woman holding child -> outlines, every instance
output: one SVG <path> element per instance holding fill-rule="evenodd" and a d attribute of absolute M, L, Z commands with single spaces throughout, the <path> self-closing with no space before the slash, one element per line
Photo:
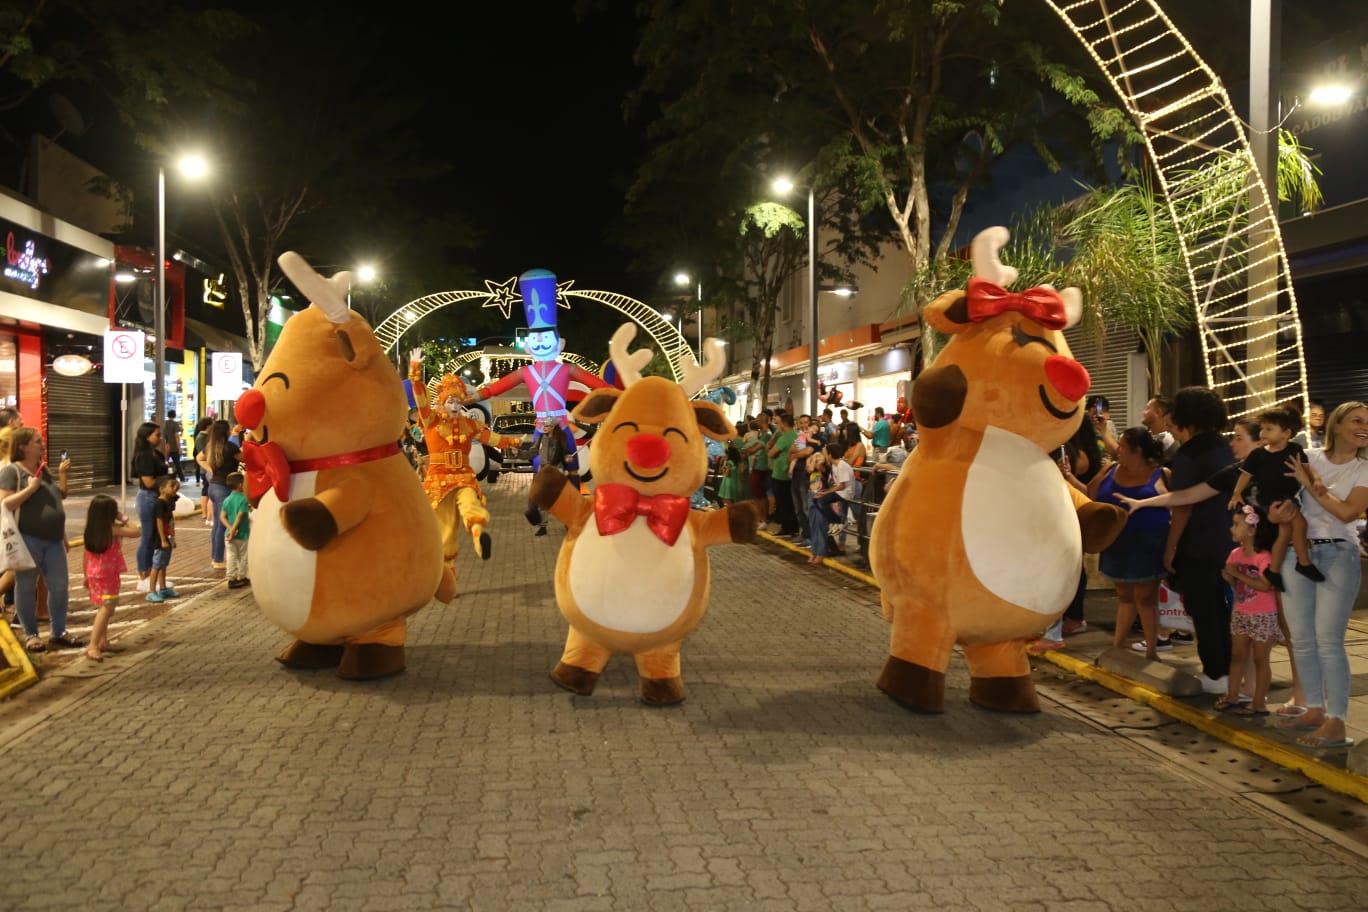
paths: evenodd
<path fill-rule="evenodd" d="M 1340 748 L 1350 746 L 1345 729 L 1351 676 L 1345 642 L 1348 620 L 1361 584 L 1361 565 L 1355 523 L 1368 507 L 1368 404 L 1347 401 L 1335 408 L 1326 423 L 1325 448 L 1307 450 L 1307 463 L 1289 457 L 1286 469 L 1304 487 L 1301 509 L 1306 518 L 1312 562 L 1326 579 L 1319 582 L 1297 573 L 1285 574 L 1284 612 L 1291 632 L 1292 648 L 1307 707 L 1305 714 L 1284 721 L 1283 726 L 1306 732 L 1296 740 L 1305 748 Z M 1285 502 L 1271 512 L 1277 521 L 1285 521 L 1294 508 Z"/>

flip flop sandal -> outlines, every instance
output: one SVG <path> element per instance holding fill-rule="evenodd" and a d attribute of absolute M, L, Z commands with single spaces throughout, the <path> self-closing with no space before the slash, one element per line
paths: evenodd
<path fill-rule="evenodd" d="M 25 643 L 25 649 L 30 652 L 35 653 L 45 652 L 47 648 L 46 644 L 38 637 L 29 637 Z"/>
<path fill-rule="evenodd" d="M 1235 709 L 1235 715 L 1246 717 L 1265 717 L 1270 715 L 1270 711 L 1266 709 L 1255 710 L 1248 706 L 1242 705 Z"/>
<path fill-rule="evenodd" d="M 1213 705 L 1213 709 L 1219 712 L 1225 712 L 1233 710 L 1238 710 L 1246 705 L 1239 702 L 1226 700 L 1225 698 L 1219 698 Z"/>
<path fill-rule="evenodd" d="M 1320 736 L 1307 734 L 1297 738 L 1296 743 L 1300 746 L 1317 749 L 1351 748 L 1354 743 L 1352 739 L 1345 738 L 1339 739 L 1330 739 Z"/>

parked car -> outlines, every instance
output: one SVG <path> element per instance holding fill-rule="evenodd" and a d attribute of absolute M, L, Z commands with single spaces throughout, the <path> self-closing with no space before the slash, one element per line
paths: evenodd
<path fill-rule="evenodd" d="M 495 417 L 491 428 L 500 435 L 524 437 L 523 442 L 518 446 L 504 448 L 501 453 L 501 472 L 532 472 L 535 451 L 532 439 L 535 432 L 535 417 L 527 414 L 508 414 Z"/>

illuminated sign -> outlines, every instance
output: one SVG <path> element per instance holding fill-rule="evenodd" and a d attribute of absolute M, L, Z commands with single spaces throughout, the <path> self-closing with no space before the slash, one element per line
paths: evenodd
<path fill-rule="evenodd" d="M 14 232 L 7 234 L 6 249 L 6 261 L 4 269 L 5 276 L 22 282 L 35 291 L 39 286 L 42 276 L 47 274 L 50 268 L 48 259 L 36 255 L 35 242 L 31 239 L 26 242 L 22 249 L 16 248 Z"/>
<path fill-rule="evenodd" d="M 221 272 L 216 279 L 204 279 L 204 287 L 203 300 L 205 304 L 217 308 L 223 308 L 227 298 L 227 291 L 224 276 Z"/>
<path fill-rule="evenodd" d="M 93 368 L 92 362 L 84 356 L 76 354 L 64 354 L 53 359 L 52 367 L 55 372 L 64 376 L 75 377 L 89 373 Z"/>

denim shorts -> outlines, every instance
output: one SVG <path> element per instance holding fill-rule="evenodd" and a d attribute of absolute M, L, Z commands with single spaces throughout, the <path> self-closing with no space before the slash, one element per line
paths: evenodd
<path fill-rule="evenodd" d="M 1114 582 L 1135 583 L 1161 579 L 1168 575 L 1163 565 L 1163 557 L 1168 535 L 1168 527 L 1154 529 L 1130 530 L 1124 529 L 1116 541 L 1099 556 L 1099 572 Z"/>
<path fill-rule="evenodd" d="M 152 564 L 152 569 L 163 570 L 168 568 L 171 555 L 171 549 L 165 549 L 158 547 L 153 551 Z"/>

